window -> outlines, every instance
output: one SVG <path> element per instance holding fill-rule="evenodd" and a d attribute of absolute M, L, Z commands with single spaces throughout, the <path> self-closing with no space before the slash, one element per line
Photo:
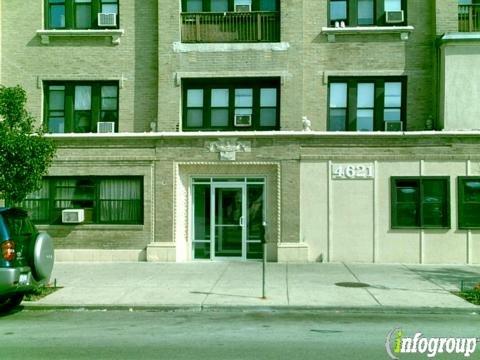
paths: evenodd
<path fill-rule="evenodd" d="M 347 0 L 331 0 L 330 3 L 330 23 L 333 25 L 337 24 L 338 25 L 343 21 L 344 25 L 348 23 L 347 6 Z"/>
<path fill-rule="evenodd" d="M 328 131 L 398 131 L 405 129 L 406 111 L 406 83 L 405 78 L 392 78 L 387 77 L 383 78 L 368 77 L 366 78 L 330 78 L 329 85 L 329 98 Z"/>
<path fill-rule="evenodd" d="M 182 12 L 222 12 L 245 11 L 270 11 L 274 12 L 279 10 L 279 0 L 182 0 Z"/>
<path fill-rule="evenodd" d="M 480 177 L 458 177 L 458 227 L 461 229 L 476 229 L 480 228 Z"/>
<path fill-rule="evenodd" d="M 183 81 L 183 130 L 279 130 L 279 79 L 223 79 L 219 80 L 203 79 L 193 79 Z"/>
<path fill-rule="evenodd" d="M 68 177 L 62 178 L 50 177 L 44 179 L 41 188 L 28 196 L 21 206 L 27 209 L 31 215 L 32 220 L 36 223 L 47 224 L 61 224 L 61 211 L 65 209 L 84 209 L 85 215 L 85 223 L 100 224 L 143 224 L 143 179 L 139 177 Z"/>
<path fill-rule="evenodd" d="M 116 24 L 118 29 L 118 12 L 119 8 L 118 4 L 118 0 L 46 0 L 46 10 L 45 12 L 46 16 L 45 23 L 47 29 L 94 29 L 99 28 L 97 18 L 99 13 L 105 13 L 116 14 L 117 19 Z"/>
<path fill-rule="evenodd" d="M 392 228 L 450 228 L 450 207 L 449 177 L 391 177 L 391 222 Z"/>
<path fill-rule="evenodd" d="M 329 0 L 329 22 L 330 26 L 340 27 L 347 26 L 381 26 L 406 25 L 406 0 Z M 395 12 L 393 17 L 387 18 L 387 12 Z M 403 11 L 403 20 L 402 18 Z"/>
<path fill-rule="evenodd" d="M 45 94 L 45 124 L 49 133 L 83 133 L 96 132 L 98 123 L 112 123 L 114 128 L 118 130 L 118 83 L 106 82 L 47 82 L 44 84 Z"/>

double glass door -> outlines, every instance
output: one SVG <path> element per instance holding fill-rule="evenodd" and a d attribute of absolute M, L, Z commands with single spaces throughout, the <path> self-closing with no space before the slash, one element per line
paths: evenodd
<path fill-rule="evenodd" d="M 194 259 L 254 259 L 262 257 L 261 232 L 265 218 L 264 209 L 264 179 L 194 179 L 193 188 L 193 229 L 192 250 Z"/>

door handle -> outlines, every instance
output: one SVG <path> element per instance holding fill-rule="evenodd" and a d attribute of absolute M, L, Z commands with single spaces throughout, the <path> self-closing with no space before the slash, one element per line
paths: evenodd
<path fill-rule="evenodd" d="M 243 228 L 244 224 L 244 218 L 242 215 L 239 220 L 239 226 L 242 226 Z"/>

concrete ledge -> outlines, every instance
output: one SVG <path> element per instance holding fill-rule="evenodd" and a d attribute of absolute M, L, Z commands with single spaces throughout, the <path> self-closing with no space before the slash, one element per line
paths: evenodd
<path fill-rule="evenodd" d="M 216 131 L 154 132 L 142 133 L 138 132 L 104 133 L 71 133 L 45 134 L 45 137 L 59 140 L 64 139 L 70 141 L 74 139 L 82 140 L 81 139 L 97 141 L 100 139 L 132 139 L 139 140 L 152 139 L 156 140 L 165 139 L 190 139 L 234 137 L 239 138 L 253 137 L 258 138 L 339 138 L 408 138 L 429 139 L 445 137 L 460 138 L 471 137 L 480 138 L 480 131 L 476 130 L 448 131 L 413 131 L 391 132 L 377 131 L 367 132 L 345 131 L 291 131 L 283 130 L 281 131 Z M 197 73 L 176 73 L 179 80 L 183 78 L 208 77 L 214 77 L 215 72 L 201 72 Z M 264 76 L 288 76 L 288 73 L 283 72 L 263 72 Z M 238 73 L 236 77 L 252 77 L 253 73 L 248 72 Z M 221 73 L 222 77 L 233 77 L 233 72 Z M 153 157 L 144 157 L 145 160 L 156 159 Z M 258 72 L 255 76 L 261 76 Z"/>
<path fill-rule="evenodd" d="M 379 34 L 400 34 L 400 40 L 404 41 L 408 40 L 410 33 L 414 31 L 415 28 L 412 26 L 360 26 L 356 27 L 322 27 L 322 33 L 327 35 L 328 42 L 336 42 L 336 35 L 346 35 Z"/>
<path fill-rule="evenodd" d="M 308 245 L 305 243 L 279 243 L 277 248 L 278 256 L 278 262 L 301 262 L 305 263 L 308 262 Z"/>
<path fill-rule="evenodd" d="M 164 243 L 159 242 L 155 242 L 148 245 L 146 251 L 146 260 L 149 262 L 176 262 L 176 244 L 173 242 Z"/>
<path fill-rule="evenodd" d="M 462 41 L 475 41 L 480 42 L 480 33 L 478 32 L 468 33 L 470 32 L 458 32 L 454 33 L 447 33 L 443 36 L 441 37 L 440 42 L 441 43 L 449 42 Z"/>
<path fill-rule="evenodd" d="M 124 262 L 129 261 L 137 262 L 146 260 L 145 250 L 113 250 L 91 249 L 55 249 L 55 261 L 58 262 Z"/>
<path fill-rule="evenodd" d="M 189 43 L 173 42 L 173 51 L 177 53 L 194 52 L 227 52 L 250 51 L 287 51 L 290 46 L 288 42 L 260 43 Z"/>
<path fill-rule="evenodd" d="M 96 29 L 78 30 L 74 29 L 62 30 L 53 29 L 51 30 L 37 30 L 36 32 L 38 36 L 40 36 L 42 44 L 46 45 L 50 44 L 50 38 L 57 37 L 111 37 L 112 45 L 116 45 L 120 44 L 120 39 L 124 34 L 124 29 Z"/>

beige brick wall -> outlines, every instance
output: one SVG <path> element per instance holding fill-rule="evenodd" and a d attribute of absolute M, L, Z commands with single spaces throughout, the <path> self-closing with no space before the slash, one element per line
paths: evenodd
<path fill-rule="evenodd" d="M 403 74 L 408 76 L 407 121 L 409 130 L 424 130 L 427 118 L 435 116 L 435 102 L 431 95 L 434 90 L 434 34 L 435 7 L 432 1 L 420 1 L 412 0 L 408 2 L 408 22 L 416 28 L 408 41 L 400 41 L 400 34 L 350 35 L 337 36 L 337 43 L 328 43 L 325 35 L 321 33 L 321 27 L 327 25 L 327 1 L 281 1 L 281 41 L 289 43 L 289 48 L 285 51 L 260 50 L 174 53 L 172 44 L 180 40 L 179 3 L 164 0 L 159 7 L 159 64 L 159 112 L 163 115 L 159 122 L 159 130 L 173 130 L 181 120 L 181 89 L 174 81 L 176 74 L 188 72 L 190 76 L 225 76 L 230 73 L 247 74 L 255 76 L 273 72 L 285 74 L 281 90 L 281 129 L 286 130 L 301 130 L 301 119 L 304 114 L 311 120 L 315 130 L 326 130 L 327 106 L 327 87 L 324 77 L 325 73 L 335 74 L 372 75 L 378 74 L 391 75 Z"/>
<path fill-rule="evenodd" d="M 458 31 L 458 0 L 435 0 L 436 12 L 436 20 L 435 27 L 437 35 L 442 35 L 445 33 Z"/>
<path fill-rule="evenodd" d="M 144 221 L 142 225 L 105 225 L 101 224 L 89 225 L 62 225 L 40 226 L 40 229 L 48 230 L 54 239 L 55 247 L 59 249 L 130 249 L 143 250 L 154 238 L 153 225 L 153 219 L 155 198 L 152 193 L 153 171 L 153 150 L 137 149 L 130 151 L 122 158 L 115 155 L 119 150 L 110 144 L 106 143 L 93 146 L 89 143 L 81 145 L 78 141 L 76 146 L 59 147 L 55 163 L 49 170 L 49 176 L 143 176 L 144 200 L 143 204 L 144 214 Z"/>
<path fill-rule="evenodd" d="M 327 97 L 328 87 L 323 80 L 324 72 L 334 75 L 341 75 L 345 73 L 353 75 L 392 75 L 403 74 L 408 77 L 407 92 L 407 125 L 409 130 L 424 130 L 426 118 L 435 112 L 432 94 L 434 89 L 433 80 L 434 74 L 433 70 L 434 58 L 433 7 L 431 1 L 422 1 L 412 0 L 407 3 L 408 19 L 408 24 L 414 26 L 414 30 L 407 41 L 402 41 L 399 34 L 337 35 L 335 43 L 328 43 L 325 35 L 320 33 L 322 26 L 327 26 L 327 1 L 318 1 L 305 2 L 304 35 L 304 54 L 303 58 L 304 70 L 304 112 L 313 123 L 313 128 L 317 130 L 325 130 L 327 117 Z"/>
<path fill-rule="evenodd" d="M 156 104 L 157 100 L 157 73 L 158 65 L 157 48 L 158 34 L 153 30 L 157 21 L 157 1 L 151 0 L 136 1 L 132 0 L 119 0 L 121 15 L 120 26 L 125 32 L 120 44 L 115 46 L 108 37 L 84 37 L 52 38 L 49 45 L 42 45 L 35 31 L 43 29 L 43 0 L 31 0 L 27 1 L 1 1 L 2 22 L 1 41 L 3 55 L 1 65 L 2 83 L 8 86 L 20 84 L 28 91 L 28 108 L 37 119 L 42 119 L 42 96 L 41 80 L 89 80 L 124 79 L 123 86 L 120 90 L 120 118 L 119 123 L 120 131 L 148 131 L 150 122 L 157 118 Z"/>
<path fill-rule="evenodd" d="M 404 74 L 408 76 L 407 122 L 409 130 L 424 130 L 426 118 L 435 115 L 435 101 L 431 95 L 434 90 L 434 42 L 436 33 L 454 29 L 457 17 L 456 0 L 418 1 L 408 0 L 408 23 L 416 27 L 408 41 L 401 41 L 399 34 L 339 35 L 335 43 L 329 43 L 320 29 L 327 24 L 327 1 L 305 1 L 299 0 L 281 1 L 281 41 L 289 44 L 288 51 L 262 50 L 195 52 L 174 52 L 173 43 L 180 41 L 180 1 L 162 0 L 158 1 L 148 0 L 144 1 L 120 0 L 121 28 L 126 30 L 119 46 L 113 46 L 108 38 L 54 38 L 49 45 L 42 45 L 35 31 L 43 28 L 43 0 L 33 0 L 29 2 L 2 2 L 2 61 L 0 65 L 2 82 L 7 85 L 21 84 L 27 89 L 29 96 L 29 108 L 38 119 L 42 118 L 42 90 L 38 80 L 59 79 L 92 79 L 123 78 L 123 87 L 120 92 L 120 131 L 148 132 L 152 121 L 158 120 L 158 131 L 175 131 L 181 119 L 181 88 L 175 77 L 187 73 L 191 76 L 227 76 L 232 73 L 243 76 L 282 75 L 281 98 L 281 128 L 285 130 L 301 129 L 301 119 L 304 114 L 312 121 L 314 130 L 325 130 L 327 114 L 327 87 L 324 74 Z"/>
<path fill-rule="evenodd" d="M 321 137 L 305 134 L 301 136 L 257 138 L 250 136 L 241 139 L 251 142 L 252 152 L 237 154 L 237 163 L 219 163 L 219 153 L 209 153 L 205 145 L 216 137 L 186 138 L 157 138 L 93 139 L 57 139 L 59 150 L 57 161 L 50 171 L 50 175 L 144 175 L 144 194 L 145 222 L 143 226 L 54 226 L 45 228 L 54 235 L 57 249 L 129 249 L 142 250 L 153 241 L 168 244 L 188 240 L 174 237 L 174 216 L 187 216 L 188 208 L 175 210 L 176 163 L 181 163 L 180 175 L 262 176 L 267 175 L 270 202 L 276 198 L 271 192 L 276 186 L 272 170 L 278 163 L 280 172 L 280 223 L 275 222 L 276 206 L 271 204 L 270 222 L 280 227 L 280 243 L 308 245 L 310 261 L 328 260 L 328 222 L 338 227 L 331 234 L 330 242 L 341 236 L 342 242 L 330 243 L 330 259 L 348 259 L 348 237 L 340 231 L 342 226 L 350 226 L 350 219 L 326 215 L 329 193 L 334 194 L 333 211 L 341 211 L 340 205 L 348 206 L 349 194 L 356 187 L 328 188 L 328 161 L 347 163 L 356 162 L 378 162 L 378 175 L 374 196 L 370 196 L 373 189 L 369 179 L 366 184 L 369 196 L 362 195 L 361 200 L 368 204 L 370 210 L 364 213 L 358 208 L 359 217 L 370 215 L 375 210 L 375 222 L 369 221 L 359 222 L 369 231 L 362 241 L 374 233 L 376 249 L 372 249 L 370 241 L 362 250 L 361 261 L 393 262 L 397 261 L 418 262 L 467 262 L 458 254 L 465 250 L 458 249 L 457 253 L 436 252 L 428 248 L 433 240 L 445 241 L 433 231 L 425 232 L 425 258 L 415 258 L 416 251 L 412 250 L 395 257 L 399 241 L 415 242 L 420 236 L 420 230 L 411 230 L 407 238 L 402 230 L 392 233 L 390 226 L 389 177 L 395 175 L 419 175 L 423 165 L 423 175 L 451 175 L 451 204 L 452 228 L 444 234 L 453 234 L 464 241 L 466 232 L 459 232 L 456 226 L 455 177 L 467 174 L 465 168 L 470 161 L 470 175 L 479 174 L 480 153 L 476 136 L 429 135 L 403 136 L 388 135 L 345 137 L 337 136 Z M 479 254 L 476 249 L 471 258 L 476 260 Z"/>
<path fill-rule="evenodd" d="M 232 73 L 241 74 L 252 73 L 256 76 L 263 76 L 267 73 L 286 73 L 285 82 L 281 90 L 281 128 L 287 130 L 301 128 L 302 105 L 301 107 L 302 77 L 301 63 L 303 50 L 302 39 L 302 1 L 282 1 L 281 41 L 288 42 L 291 47 L 286 51 L 257 50 L 218 52 L 197 52 L 177 53 L 173 51 L 173 43 L 180 41 L 180 28 L 179 1 L 161 0 L 159 8 L 159 71 L 159 113 L 163 115 L 159 120 L 159 130 L 175 130 L 176 125 L 180 122 L 181 112 L 181 100 L 180 96 L 181 88 L 174 83 L 176 73 L 198 73 L 198 77 L 207 76 L 225 77 L 225 74 Z"/>
<path fill-rule="evenodd" d="M 42 80 L 88 80 L 121 79 L 120 102 L 120 131 L 141 133 L 149 130 L 151 121 L 157 121 L 158 131 L 175 131 L 181 119 L 181 77 L 281 76 L 281 130 L 298 130 L 302 128 L 301 118 L 305 115 L 310 119 L 314 130 L 326 130 L 327 110 L 327 75 L 406 75 L 408 79 L 407 112 L 408 130 L 423 130 L 427 119 L 435 113 L 435 35 L 457 29 L 457 0 L 408 0 L 408 24 L 416 27 L 407 41 L 402 41 L 399 34 L 362 34 L 338 35 L 335 43 L 330 43 L 320 29 L 327 24 L 327 1 L 281 0 L 281 41 L 289 46 L 282 50 L 266 47 L 245 46 L 249 50 L 175 52 L 173 44 L 180 41 L 180 0 L 120 0 L 121 27 L 125 32 L 119 45 L 112 45 L 109 38 L 52 38 L 49 45 L 42 45 L 36 31 L 43 28 L 43 0 L 1 1 L 0 6 L 0 81 L 5 85 L 21 84 L 28 91 L 30 112 L 42 121 Z M 98 137 L 57 139 L 60 148 L 50 175 L 140 175 L 145 177 L 145 225 L 130 227 L 46 227 L 53 233 L 57 247 L 68 249 L 114 248 L 141 250 L 153 241 L 167 243 L 174 242 L 175 163 L 180 162 L 217 162 L 218 154 L 205 150 L 205 143 L 217 138 L 148 138 L 126 139 L 118 137 L 103 139 Z M 301 193 L 301 162 L 334 159 L 347 161 L 362 158 L 396 161 L 414 159 L 464 160 L 472 156 L 479 158 L 476 138 L 422 137 L 405 139 L 401 136 L 369 137 L 300 137 L 296 135 L 289 138 L 261 137 L 248 137 L 252 144 L 252 153 L 238 153 L 236 161 L 279 163 L 281 172 L 281 242 L 298 243 L 306 236 L 314 236 L 311 229 L 302 229 L 300 217 L 301 199 L 308 200 L 308 190 Z M 317 260 L 324 245 L 318 245 L 311 258 Z M 315 174 L 324 174 L 323 167 L 315 169 Z"/>

